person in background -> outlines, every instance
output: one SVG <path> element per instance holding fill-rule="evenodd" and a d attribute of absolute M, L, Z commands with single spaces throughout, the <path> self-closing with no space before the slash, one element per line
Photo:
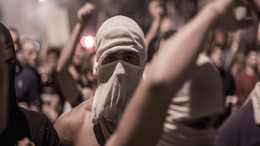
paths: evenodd
<path fill-rule="evenodd" d="M 20 37 L 18 30 L 14 28 L 9 28 L 9 31 L 11 35 L 14 42 L 15 51 L 16 53 L 20 51 L 21 46 Z"/>
<path fill-rule="evenodd" d="M 18 104 L 22 107 L 24 108 L 33 110 L 38 111 L 40 110 L 40 102 L 41 104 L 40 97 L 40 79 L 38 74 L 36 71 L 36 65 L 37 53 L 35 45 L 35 41 L 32 39 L 25 39 L 22 44 L 21 48 L 21 52 L 22 58 L 24 65 L 22 69 L 15 77 L 15 86 Z"/>
<path fill-rule="evenodd" d="M 237 103 L 233 103 L 232 100 L 236 99 L 235 92 L 235 80 L 234 78 L 228 70 L 224 69 L 223 58 L 223 52 L 224 47 L 222 44 L 214 43 L 213 44 L 213 45 L 209 51 L 209 56 L 212 62 L 216 68 L 222 80 L 223 89 L 225 106 L 225 113 L 220 120 L 221 120 L 220 123 L 222 123 L 232 112 L 234 106 L 235 108 L 236 104 Z"/>
<path fill-rule="evenodd" d="M 42 106 L 41 111 L 45 113 L 50 119 L 53 123 L 54 123 L 58 116 L 62 113 L 62 109 L 64 100 L 61 95 L 59 91 L 59 86 L 57 82 L 56 75 L 56 71 L 57 63 L 59 58 L 60 52 L 58 48 L 50 48 L 47 52 L 46 58 L 46 62 L 41 66 L 37 68 L 37 70 L 41 77 L 41 96 Z"/>
<path fill-rule="evenodd" d="M 150 27 L 145 37 L 146 43 L 148 48 L 149 46 L 149 45 L 153 39 L 154 38 L 159 35 L 160 35 L 160 32 L 161 22 L 163 18 L 163 14 L 165 13 L 164 10 L 165 12 L 163 5 L 163 1 L 161 0 L 153 0 L 149 3 L 148 10 L 148 11 L 150 15 L 152 18 L 152 22 Z"/>
<path fill-rule="evenodd" d="M 84 76 L 83 75 L 82 79 L 84 83 L 84 86 L 81 86 L 80 89 L 82 96 L 83 96 L 83 100 L 85 100 L 89 99 L 94 96 L 95 90 L 96 90 L 97 82 L 93 74 L 94 63 L 95 59 L 96 52 L 90 52 L 83 61 L 83 63 L 81 67 L 81 72 Z"/>
<path fill-rule="evenodd" d="M 22 66 L 24 65 L 21 54 L 21 46 L 20 35 L 17 29 L 15 28 L 9 28 L 9 30 L 11 34 L 12 38 L 14 42 L 14 44 L 16 55 L 17 60 L 16 67 L 16 73 L 18 73 L 22 70 Z"/>
<path fill-rule="evenodd" d="M 221 126 L 217 134 L 216 141 L 216 146 L 235 146 L 239 145 L 252 146 L 260 145 L 260 115 L 259 117 L 260 109 L 260 83 L 259 78 L 258 79 L 258 80 L 243 106 L 240 108 L 227 119 Z M 260 59 L 260 58 L 257 58 L 257 63 L 258 67 L 259 70 Z M 260 48 L 258 48 L 257 52 L 258 56 L 260 52 Z M 259 77 L 260 73 L 258 69 L 258 77 Z"/>
<path fill-rule="evenodd" d="M 236 78 L 236 95 L 237 95 L 239 100 L 238 103 L 238 107 L 241 107 L 245 102 L 248 96 L 253 89 L 258 79 L 257 70 L 257 53 L 255 47 L 251 48 L 249 48 L 246 50 L 245 59 L 245 66 L 243 70 L 241 72 Z"/>
<path fill-rule="evenodd" d="M 124 111 L 124 109 L 130 99 L 136 88 L 142 75 L 145 63 L 145 44 L 144 35 L 140 27 L 130 18 L 123 16 L 115 16 L 110 18 L 103 23 L 96 34 L 96 54 L 94 66 L 94 74 L 97 80 L 97 88 L 94 97 L 84 102 L 69 112 L 60 116 L 57 120 L 54 126 L 59 134 L 62 143 L 66 143 L 79 146 L 87 145 L 91 146 L 102 145 L 108 140 L 115 130 L 120 119 Z"/>
<path fill-rule="evenodd" d="M 222 78 L 224 90 L 224 94 L 225 96 L 234 95 L 235 93 L 235 81 L 233 77 L 230 72 L 226 71 L 225 70 L 223 67 L 223 52 L 224 46 L 220 44 L 213 44 L 213 46 L 211 48 L 209 55 L 212 62 L 217 69 L 220 74 L 221 78 Z"/>
<path fill-rule="evenodd" d="M 79 42 L 80 36 L 90 20 L 90 19 L 95 8 L 92 4 L 88 3 L 86 3 L 82 8 L 78 10 L 78 21 L 74 28 L 74 29 L 68 42 L 64 47 L 61 53 L 61 55 L 58 62 L 56 70 L 57 70 L 57 74 L 58 82 L 60 86 L 61 92 L 65 99 L 69 102 L 72 107 L 76 107 L 78 105 L 82 102 L 84 98 L 82 92 L 82 88 L 83 88 L 87 85 L 87 81 L 86 74 L 82 74 L 81 72 L 81 68 L 84 57 L 85 52 L 86 52 L 84 48 L 81 46 Z"/>
<path fill-rule="evenodd" d="M 0 144 L 4 146 L 15 145 L 20 145 L 24 144 L 34 146 L 34 145 L 39 146 L 48 146 L 46 145 L 58 146 L 60 145 L 60 141 L 56 131 L 53 126 L 49 120 L 44 114 L 37 112 L 25 109 L 18 106 L 16 101 L 15 82 L 15 63 L 16 61 L 13 41 L 11 36 L 7 28 L 0 22 L 0 36 L 4 36 L 5 41 L 4 42 L 4 47 L 0 48 L 4 53 L 0 53 L 2 56 L 0 58 L 4 58 L 5 64 L 1 63 L 1 67 L 5 66 L 1 72 L 7 71 L 8 72 L 7 101 L 8 112 L 7 125 L 3 132 L 1 132 L 0 137 Z M 1 84 L 1 88 L 3 89 L 4 85 Z"/>
<path fill-rule="evenodd" d="M 146 62 L 149 63 L 150 63 L 154 55 L 163 44 L 165 41 L 166 40 L 168 39 L 177 32 L 177 30 L 173 30 L 171 29 L 163 33 L 159 36 L 157 37 L 153 40 L 151 42 L 148 48 L 147 54 L 147 58 Z M 152 42 L 153 41 L 155 42 Z"/>

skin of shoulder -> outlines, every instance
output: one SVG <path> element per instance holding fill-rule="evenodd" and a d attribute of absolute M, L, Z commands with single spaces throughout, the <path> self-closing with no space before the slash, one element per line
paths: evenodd
<path fill-rule="evenodd" d="M 98 144 L 96 140 L 95 135 L 93 131 L 93 127 L 94 125 L 91 120 L 91 111 L 93 98 L 89 99 L 90 100 L 85 101 L 70 111 L 61 115 L 57 120 L 54 126 L 58 134 L 61 141 L 62 145 L 70 145 L 83 146 L 87 144 L 89 145 L 87 146 L 98 146 Z"/>

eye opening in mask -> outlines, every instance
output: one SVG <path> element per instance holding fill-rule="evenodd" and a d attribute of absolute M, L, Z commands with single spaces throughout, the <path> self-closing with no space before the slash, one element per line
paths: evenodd
<path fill-rule="evenodd" d="M 120 60 L 121 60 L 128 63 L 138 66 L 140 66 L 140 58 L 138 54 L 132 51 L 116 51 L 118 52 L 114 52 L 110 54 L 106 57 L 105 58 L 102 62 L 102 66 L 103 65 L 114 62 Z"/>

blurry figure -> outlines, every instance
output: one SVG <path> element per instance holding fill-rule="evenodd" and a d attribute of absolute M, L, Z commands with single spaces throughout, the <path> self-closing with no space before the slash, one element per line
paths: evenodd
<path fill-rule="evenodd" d="M 72 63 L 69 67 L 69 72 L 77 83 L 77 88 L 80 95 L 79 94 L 78 100 L 79 103 L 93 96 L 94 94 L 90 88 L 88 88 L 90 82 L 89 81 L 87 77 L 88 72 L 89 74 L 89 70 L 88 68 L 90 63 L 87 55 L 86 52 L 85 48 L 78 44 L 73 57 Z M 86 90 L 88 90 L 88 93 L 86 93 Z"/>
<path fill-rule="evenodd" d="M 5 129 L 7 124 L 8 108 L 8 75 L 5 62 L 4 62 L 6 59 L 5 52 L 3 48 L 5 48 L 5 35 L 1 29 L 0 32 L 0 86 L 1 84 L 0 88 L 1 92 L 0 90 L 0 135 Z"/>
<path fill-rule="evenodd" d="M 242 61 L 236 57 L 235 57 L 233 61 L 233 63 L 231 63 L 231 65 L 230 70 L 233 77 L 236 78 L 241 71 L 243 67 L 243 61 Z"/>
<path fill-rule="evenodd" d="M 18 106 L 16 101 L 15 86 L 14 87 L 15 79 L 15 62 L 16 62 L 13 42 L 10 34 L 7 28 L 2 24 L 0 24 L 0 34 L 3 34 L 5 38 L 5 47 L 0 48 L 5 51 L 5 56 L 6 62 L 5 66 L 8 73 L 8 84 L 9 82 L 8 91 L 8 122 L 7 126 L 4 131 L 0 135 L 0 141 L 1 145 L 5 146 L 22 144 L 22 143 L 40 146 L 54 145 L 56 146 L 60 145 L 60 141 L 56 131 L 53 126 L 49 120 L 44 114 L 37 112 L 25 109 Z"/>
<path fill-rule="evenodd" d="M 14 28 L 9 28 L 9 31 L 11 35 L 14 42 L 14 46 L 15 50 L 16 53 L 20 51 L 21 47 L 20 36 L 18 30 Z"/>
<path fill-rule="evenodd" d="M 238 96 L 239 100 L 238 107 L 242 106 L 246 100 L 248 96 L 254 87 L 258 79 L 257 70 L 257 58 L 256 49 L 252 48 L 248 48 L 246 52 L 245 59 L 245 66 L 241 73 L 236 77 L 236 95 Z"/>
<path fill-rule="evenodd" d="M 78 105 L 85 99 L 89 98 L 89 96 L 93 96 L 93 93 L 92 95 L 88 95 L 88 97 L 84 97 L 84 95 L 82 89 L 87 86 L 88 82 L 86 77 L 87 75 L 81 72 L 81 68 L 83 63 L 86 52 L 86 50 L 81 46 L 79 42 L 80 36 L 84 29 L 87 25 L 90 20 L 90 19 L 95 8 L 92 4 L 88 3 L 78 10 L 78 22 L 74 28 L 74 29 L 71 35 L 70 39 L 63 49 L 60 56 L 57 67 L 57 75 L 62 94 L 67 101 L 69 102 L 72 107 L 76 107 Z"/>
<path fill-rule="evenodd" d="M 224 69 L 223 60 L 223 55 L 224 47 L 222 44 L 214 43 L 210 50 L 209 51 L 209 56 L 212 62 L 216 68 L 222 80 L 223 92 L 224 93 L 225 111 L 224 115 L 220 118 L 219 119 L 219 123 L 217 124 L 221 125 L 224 120 L 232 113 L 234 107 L 236 106 L 237 102 L 236 103 L 237 96 L 235 96 L 235 82 L 234 78 L 229 71 L 228 71 Z M 233 101 L 234 100 L 236 101 Z"/>
<path fill-rule="evenodd" d="M 14 44 L 16 55 L 17 62 L 16 63 L 16 73 L 19 73 L 22 69 L 22 65 L 23 67 L 24 63 L 22 59 L 21 50 L 21 46 L 20 35 L 17 29 L 13 28 L 9 28 L 10 33 L 14 42 Z"/>
<path fill-rule="evenodd" d="M 235 146 L 239 145 L 252 146 L 260 145 L 260 114 L 259 116 L 260 110 L 260 86 L 259 77 L 258 80 L 254 87 L 243 106 L 234 113 L 223 123 L 218 132 L 216 140 L 216 146 Z M 260 58 L 257 58 L 257 63 L 259 66 L 260 62 Z M 260 74 L 259 69 L 258 71 L 258 77 Z M 260 54 L 260 50 L 258 50 L 257 53 Z"/>
<path fill-rule="evenodd" d="M 147 49 L 150 47 L 150 42 L 151 43 L 155 43 L 151 41 L 153 41 L 157 38 L 164 33 L 170 31 L 168 30 L 173 30 L 173 24 L 171 19 L 166 14 L 166 6 L 165 6 L 167 2 L 163 0 L 152 0 L 149 4 L 148 9 L 149 13 L 152 18 L 152 22 L 148 31 L 146 34 L 145 39 L 146 39 Z M 152 45 L 154 44 L 151 44 Z M 152 47 L 154 46 L 151 46 Z"/>
<path fill-rule="evenodd" d="M 212 48 L 211 49 L 209 55 L 210 53 L 210 58 L 215 66 L 218 70 L 222 68 L 223 60 L 222 61 L 223 53 L 223 46 L 222 46 L 219 44 L 214 44 Z"/>
<path fill-rule="evenodd" d="M 21 71 L 17 74 L 16 73 L 15 82 L 16 93 L 17 97 L 18 105 L 24 108 L 33 110 L 38 111 L 40 110 L 40 79 L 38 74 L 36 71 L 36 64 L 37 54 L 35 46 L 35 41 L 31 39 L 25 39 L 22 44 L 21 50 L 22 60 L 24 61 L 24 65 Z"/>
<path fill-rule="evenodd" d="M 41 111 L 45 113 L 53 123 L 54 123 L 57 118 L 62 112 L 62 107 L 64 100 L 60 98 L 62 98 L 63 97 L 59 95 L 59 89 L 56 77 L 56 70 L 57 64 L 59 57 L 60 54 L 59 49 L 55 48 L 52 48 L 47 51 L 46 61 L 47 62 L 38 68 L 38 73 L 40 74 L 41 78 L 41 94 L 42 106 Z"/>
<path fill-rule="evenodd" d="M 151 40 L 156 36 L 159 35 L 160 27 L 164 12 L 163 1 L 161 0 L 153 0 L 149 3 L 148 10 L 148 11 L 150 15 L 152 18 L 152 22 L 150 27 L 145 37 L 146 43 L 147 45 L 150 44 Z"/>
<path fill-rule="evenodd" d="M 260 103 L 260 82 L 258 81 L 255 85 L 255 87 L 251 93 L 250 94 L 248 98 L 252 98 L 248 102 L 234 113 L 223 123 L 219 129 L 216 140 L 216 145 L 219 146 L 235 146 L 239 145 L 248 146 L 255 146 L 260 145 L 260 136 L 259 138 L 260 132 L 260 119 L 259 115 L 260 111 L 259 109 Z"/>
<path fill-rule="evenodd" d="M 136 88 L 142 75 L 145 62 L 145 45 L 144 34 L 138 25 L 130 18 L 123 16 L 115 16 L 105 21 L 99 29 L 96 35 L 96 54 L 94 66 L 94 74 L 97 79 L 97 88 L 94 97 L 84 102 L 69 112 L 60 116 L 55 123 L 55 127 L 59 134 L 62 143 L 67 144 L 71 144 L 79 146 L 87 145 L 89 146 L 104 145 L 109 138 L 114 132 L 127 104 Z"/>
<path fill-rule="evenodd" d="M 156 37 L 153 39 L 148 47 L 147 53 L 146 66 L 145 64 L 144 79 L 146 74 L 149 69 L 149 64 L 151 63 L 152 59 L 159 49 L 164 43 L 164 42 L 172 36 L 178 31 L 174 30 L 170 29 L 172 30 L 169 30 L 161 34 L 160 36 Z"/>
<path fill-rule="evenodd" d="M 86 59 L 83 60 L 83 63 L 81 67 L 82 78 L 81 79 L 83 83 L 80 87 L 79 85 L 78 87 L 80 90 L 84 101 L 85 100 L 90 99 L 94 95 L 96 88 L 97 81 L 96 80 L 93 74 L 93 70 L 95 58 L 96 53 L 94 52 L 92 53 L 87 55 Z"/>
<path fill-rule="evenodd" d="M 217 69 L 221 77 L 223 82 L 223 86 L 224 92 L 225 97 L 230 95 L 234 95 L 235 93 L 235 81 L 233 77 L 230 72 L 225 70 L 223 64 L 223 56 L 224 46 L 220 44 L 215 43 L 211 48 L 209 55 L 212 62 Z"/>

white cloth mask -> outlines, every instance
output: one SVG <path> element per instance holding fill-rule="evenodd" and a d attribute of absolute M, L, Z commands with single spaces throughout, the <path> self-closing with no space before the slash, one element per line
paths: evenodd
<path fill-rule="evenodd" d="M 117 61 L 104 65 L 99 68 L 99 79 L 98 86 L 95 93 L 92 108 L 92 120 L 95 125 L 100 122 L 102 118 L 109 122 L 113 124 L 117 124 L 122 115 L 125 108 L 127 104 L 135 90 L 138 84 L 143 71 L 141 67 L 127 63 L 123 61 Z"/>

